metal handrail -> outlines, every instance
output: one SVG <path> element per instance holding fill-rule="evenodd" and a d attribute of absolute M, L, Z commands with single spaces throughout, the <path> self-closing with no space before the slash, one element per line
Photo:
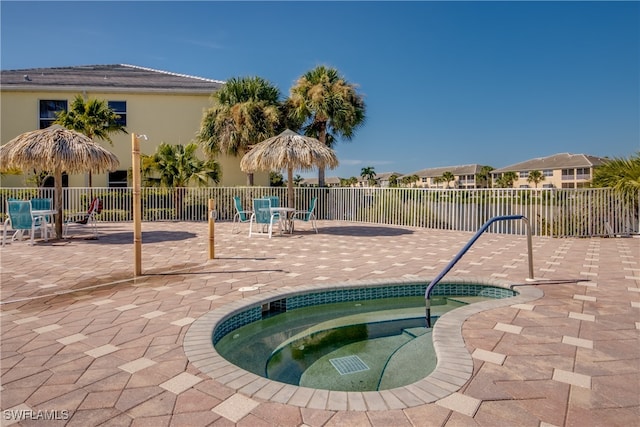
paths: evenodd
<path fill-rule="evenodd" d="M 529 268 L 529 280 L 534 280 L 533 266 L 531 228 L 528 218 L 522 215 L 506 215 L 504 216 L 497 216 L 492 218 L 485 223 L 442 271 L 437 277 L 433 279 L 427 287 L 425 292 L 426 314 L 426 325 L 429 329 L 431 326 L 431 320 L 430 295 L 432 290 L 440 281 L 462 257 L 475 242 L 494 222 L 501 221 L 522 219 L 525 223 L 527 234 L 528 260 Z"/>

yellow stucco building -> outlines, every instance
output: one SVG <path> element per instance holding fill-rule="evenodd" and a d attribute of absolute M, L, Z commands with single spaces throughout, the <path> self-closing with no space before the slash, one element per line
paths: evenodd
<path fill-rule="evenodd" d="M 13 70 L 2 70 L 0 82 L 1 143 L 4 144 L 22 133 L 49 126 L 55 119 L 56 112 L 67 109 L 75 96 L 80 95 L 87 99 L 105 100 L 114 111 L 119 115 L 128 134 L 120 133 L 110 135 L 113 145 L 106 141 L 96 141 L 117 156 L 120 162 L 120 170 L 109 173 L 92 175 L 92 186 L 97 187 L 127 187 L 127 172 L 131 167 L 131 133 L 148 135 L 148 141 L 141 141 L 141 153 L 153 154 L 160 143 L 185 145 L 195 140 L 205 110 L 211 106 L 211 95 L 222 86 L 225 82 L 129 65 L 118 64 Z M 246 185 L 246 174 L 239 169 L 240 158 L 219 155 L 217 159 L 222 169 L 222 179 L 219 186 Z M 3 175 L 1 187 L 25 187 L 27 175 Z M 70 187 L 84 187 L 88 185 L 88 174 L 68 176 L 63 184 Z M 254 185 L 270 185 L 267 171 L 254 174 Z"/>

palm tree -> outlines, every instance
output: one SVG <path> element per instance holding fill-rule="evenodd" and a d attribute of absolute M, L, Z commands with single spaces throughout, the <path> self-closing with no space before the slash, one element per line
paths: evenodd
<path fill-rule="evenodd" d="M 411 175 L 406 175 L 401 178 L 400 181 L 403 185 L 411 187 L 411 185 L 415 183 L 420 180 L 419 176 L 415 174 Z"/>
<path fill-rule="evenodd" d="M 490 166 L 482 166 L 478 174 L 476 174 L 477 183 L 479 188 L 491 188 L 492 186 L 491 172 L 494 168 Z"/>
<path fill-rule="evenodd" d="M 177 218 L 182 219 L 183 198 L 186 192 L 186 187 L 193 183 L 204 186 L 220 182 L 221 172 L 219 163 L 212 159 L 204 161 L 198 158 L 196 154 L 198 147 L 197 143 L 190 143 L 185 146 L 181 145 L 172 145 L 162 142 L 157 148 L 153 155 L 141 155 L 143 181 L 145 186 L 175 188 L 175 202 Z"/>
<path fill-rule="evenodd" d="M 353 136 L 356 129 L 364 123 L 365 117 L 365 104 L 362 97 L 356 92 L 356 87 L 341 77 L 336 69 L 323 66 L 318 66 L 300 77 L 296 83 L 290 90 L 290 97 L 287 103 L 290 107 L 289 115 L 301 123 L 306 135 L 315 137 L 322 143 L 331 148 L 338 136 L 349 141 Z M 321 187 L 325 186 L 325 171 L 324 167 L 318 167 L 318 185 Z"/>
<path fill-rule="evenodd" d="M 442 180 L 447 183 L 447 187 L 445 188 L 449 188 L 449 184 L 450 182 L 455 180 L 455 177 L 453 173 L 449 171 L 445 171 L 442 176 Z"/>
<path fill-rule="evenodd" d="M 393 174 L 389 176 L 389 187 L 395 188 L 398 187 L 398 181 L 399 175 L 395 174 Z"/>
<path fill-rule="evenodd" d="M 622 196 L 631 200 L 635 200 L 638 204 L 638 195 L 640 191 L 640 151 L 628 158 L 614 158 L 607 162 L 595 168 L 592 182 L 592 186 L 597 187 L 608 187 L 612 188 Z"/>
<path fill-rule="evenodd" d="M 103 100 L 93 99 L 89 99 L 85 101 L 81 95 L 76 95 L 72 102 L 69 111 L 63 111 L 58 114 L 56 119 L 53 123 L 58 124 L 81 133 L 92 139 L 104 140 L 113 145 L 110 135 L 117 132 L 127 133 L 124 127 L 119 121 L 120 117 L 109 107 L 107 102 Z M 92 174 L 89 170 L 89 187 L 92 187 Z"/>
<path fill-rule="evenodd" d="M 293 179 L 293 182 L 296 187 L 300 186 L 300 185 L 304 180 L 305 179 L 298 174 L 296 174 Z"/>
<path fill-rule="evenodd" d="M 281 117 L 280 91 L 269 82 L 259 77 L 242 77 L 229 79 L 223 87 L 212 95 L 214 106 L 205 112 L 198 135 L 198 140 L 209 155 L 220 153 L 240 157 L 250 150 L 251 146 L 276 135 L 280 129 L 282 116 Z M 247 179 L 248 185 L 253 185 L 253 173 L 247 173 Z"/>
<path fill-rule="evenodd" d="M 360 175 L 363 179 L 367 179 L 368 183 L 371 187 L 375 182 L 376 173 L 375 172 L 374 167 L 368 166 L 369 167 L 364 167 L 361 169 L 361 173 Z"/>
<path fill-rule="evenodd" d="M 503 174 L 496 182 L 496 186 L 503 188 L 511 188 L 513 187 L 513 183 L 518 179 L 518 175 L 513 171 L 508 171 Z"/>
<path fill-rule="evenodd" d="M 269 176 L 270 187 L 284 187 L 285 183 L 284 178 L 282 173 L 278 171 L 270 171 Z"/>
<path fill-rule="evenodd" d="M 358 183 L 358 179 L 355 177 L 352 177 L 348 178 L 339 178 L 341 187 L 352 187 L 357 185 Z"/>
<path fill-rule="evenodd" d="M 545 180 L 545 178 L 543 174 L 540 170 L 531 170 L 529 174 L 527 180 L 527 182 L 531 183 L 532 182 L 534 183 L 534 187 L 537 188 L 538 183 Z"/>

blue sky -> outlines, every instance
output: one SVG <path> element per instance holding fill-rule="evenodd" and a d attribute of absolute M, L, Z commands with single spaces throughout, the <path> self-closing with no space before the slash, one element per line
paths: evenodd
<path fill-rule="evenodd" d="M 241 76 L 260 76 L 278 86 L 285 98 L 296 79 L 319 64 L 335 67 L 366 98 L 367 120 L 351 141 L 338 141 L 336 149 L 341 165 L 326 176 L 359 176 L 362 168 L 371 166 L 379 173 L 394 171 L 408 174 L 423 168 L 478 163 L 501 167 L 532 158 L 566 152 L 625 158 L 640 150 L 640 2 L 209 2 L 28 2 L 1 1 L 1 68 L 5 69 L 123 63 L 220 80 Z"/>

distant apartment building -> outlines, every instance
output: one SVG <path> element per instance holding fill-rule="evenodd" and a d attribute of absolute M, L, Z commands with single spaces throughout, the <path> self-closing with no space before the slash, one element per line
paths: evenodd
<path fill-rule="evenodd" d="M 123 64 L 8 70 L 2 70 L 0 79 L 1 143 L 5 143 L 23 133 L 51 126 L 59 111 L 68 110 L 75 96 L 80 95 L 85 98 L 104 100 L 118 115 L 128 134 L 122 133 L 111 135 L 113 143 L 97 140 L 97 142 L 116 155 L 120 162 L 120 169 L 109 173 L 93 175 L 93 186 L 128 187 L 128 171 L 131 167 L 131 133 L 146 134 L 149 140 L 141 144 L 142 154 L 152 155 L 160 143 L 185 145 L 193 141 L 199 129 L 203 114 L 211 105 L 210 96 L 222 87 L 226 82 Z M 246 185 L 246 174 L 239 169 L 240 157 L 218 155 L 217 159 L 221 166 L 222 177 L 221 186 Z M 63 177 L 63 186 L 81 187 L 88 185 L 86 173 Z M 2 178 L 2 187 L 21 187 L 26 185 L 25 175 L 17 176 L 7 175 Z M 258 185 L 269 185 L 269 172 L 256 172 L 253 181 Z"/>
<path fill-rule="evenodd" d="M 299 185 L 301 187 L 318 187 L 318 178 L 304 178 Z M 336 177 L 325 177 L 325 186 L 330 187 L 340 187 L 340 178 Z"/>
<path fill-rule="evenodd" d="M 528 181 L 530 172 L 536 170 L 541 172 L 544 178 L 541 182 L 537 184 L 537 188 L 577 188 L 588 187 L 593 176 L 593 172 L 596 167 L 605 163 L 608 159 L 600 157 L 582 154 L 559 153 L 551 156 L 532 159 L 491 171 L 492 178 L 494 183 L 507 172 L 513 172 L 518 176 L 513 185 L 514 188 L 532 188 L 536 186 L 534 183 Z"/>
<path fill-rule="evenodd" d="M 397 172 L 384 172 L 382 173 L 376 173 L 375 177 L 374 177 L 372 182 L 367 178 L 361 176 L 357 178 L 357 183 L 353 186 L 362 187 L 373 187 L 371 186 L 380 187 L 389 187 L 391 183 L 391 177 L 399 177 L 404 174 Z"/>
<path fill-rule="evenodd" d="M 399 184 L 402 186 L 407 186 L 429 188 L 459 188 L 464 189 L 485 187 L 485 183 L 481 182 L 477 177 L 484 165 L 474 164 L 469 165 L 464 165 L 440 167 L 424 169 L 409 174 L 401 175 L 398 179 L 400 183 L 404 177 L 417 176 L 418 180 L 409 184 Z M 452 181 L 447 181 L 442 177 L 448 175 L 447 172 L 451 173 L 452 177 Z"/>

